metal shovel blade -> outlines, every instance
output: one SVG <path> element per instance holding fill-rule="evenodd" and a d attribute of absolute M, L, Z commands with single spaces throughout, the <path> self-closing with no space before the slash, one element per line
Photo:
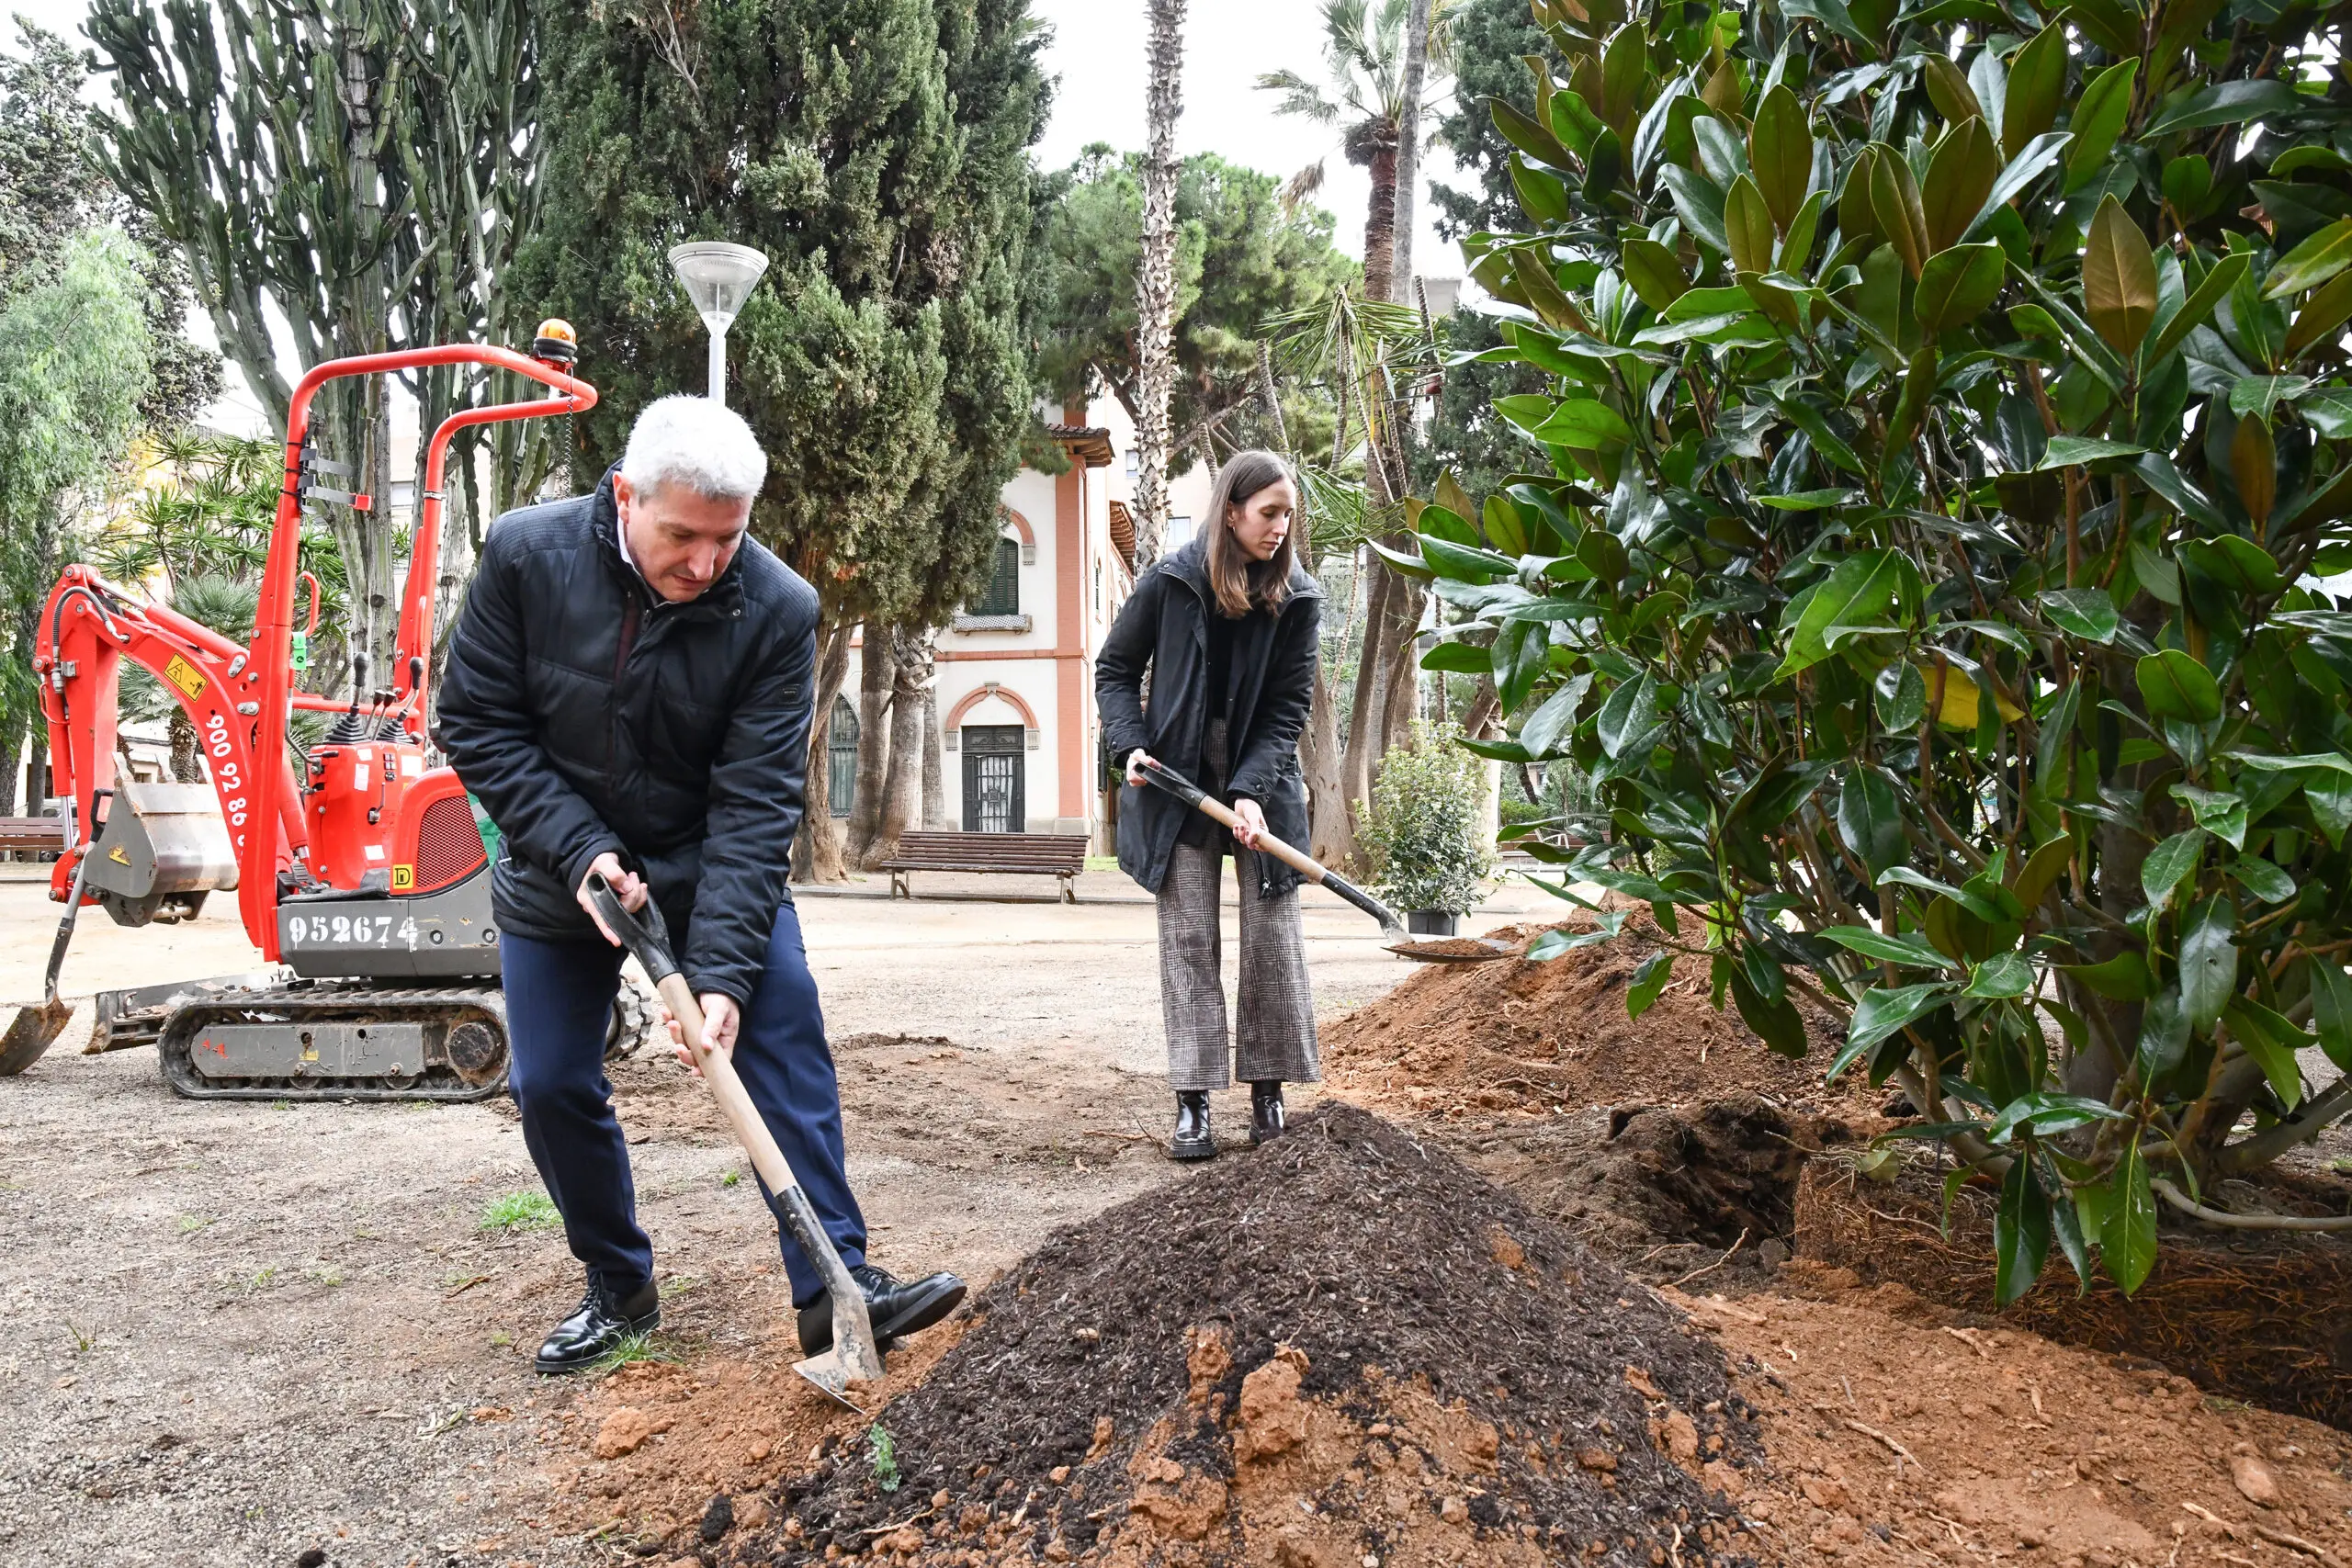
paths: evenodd
<path fill-rule="evenodd" d="M 848 1313 L 837 1307 L 834 1313 L 834 1346 L 816 1356 L 794 1363 L 794 1371 L 840 1405 L 862 1415 L 864 1410 L 847 1396 L 847 1389 L 853 1382 L 873 1382 L 884 1376 L 881 1358 L 872 1345 L 870 1325 L 861 1296 Z"/>
<path fill-rule="evenodd" d="M 72 1016 L 72 1004 L 52 995 L 43 1002 L 21 1008 L 0 1040 L 0 1076 L 11 1076 L 23 1072 L 38 1060 L 61 1033 Z"/>

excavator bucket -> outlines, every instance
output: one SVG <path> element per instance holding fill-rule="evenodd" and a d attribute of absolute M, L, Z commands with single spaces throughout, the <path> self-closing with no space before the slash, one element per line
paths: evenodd
<path fill-rule="evenodd" d="M 72 937 L 87 883 L 92 853 L 85 852 L 79 858 L 45 973 L 43 1002 L 20 1009 L 0 1038 L 0 1076 L 14 1076 L 26 1070 L 45 1053 L 69 1021 L 73 1008 L 58 995 L 58 983 L 62 962 Z"/>
<path fill-rule="evenodd" d="M 41 1003 L 21 1007 L 0 1040 L 0 1076 L 12 1076 L 22 1072 L 40 1057 L 65 1027 L 72 1015 L 72 1004 L 51 995 Z"/>
<path fill-rule="evenodd" d="M 161 919 L 166 922 L 193 916 L 209 891 L 235 889 L 239 873 L 232 840 L 210 785 L 125 781 L 91 851 L 88 881 L 101 906 L 119 925 L 138 927 Z"/>

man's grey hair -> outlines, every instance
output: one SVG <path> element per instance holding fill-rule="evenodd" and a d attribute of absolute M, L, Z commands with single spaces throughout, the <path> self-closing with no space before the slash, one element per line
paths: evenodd
<path fill-rule="evenodd" d="M 638 491 L 649 492 L 666 485 L 681 485 L 707 500 L 748 501 L 759 494 L 768 463 L 752 430 L 741 415 L 705 397 L 679 393 L 659 399 L 642 410 L 632 429 L 622 459 L 621 471 Z"/>

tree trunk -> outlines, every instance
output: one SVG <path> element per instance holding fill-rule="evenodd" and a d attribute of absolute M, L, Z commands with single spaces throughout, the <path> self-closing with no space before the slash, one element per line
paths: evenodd
<path fill-rule="evenodd" d="M 1426 596 L 1419 583 L 1392 573 L 1389 668 L 1385 679 L 1385 706 L 1383 722 L 1384 747 L 1405 743 L 1419 713 L 1420 670 L 1417 635 L 1425 609 Z"/>
<path fill-rule="evenodd" d="M 22 761 L 22 731 L 17 731 L 9 735 L 5 745 L 0 745 L 0 816 L 18 816 L 17 805 L 19 786 L 19 775 Z"/>
<path fill-rule="evenodd" d="M 801 829 L 794 841 L 792 876 L 797 881 L 835 883 L 847 880 L 838 822 L 832 814 L 831 796 L 831 724 L 846 672 L 852 625 L 828 615 L 820 629 Z"/>
<path fill-rule="evenodd" d="M 1428 40 L 1431 19 L 1432 0 L 1412 0 L 1406 27 L 1406 51 L 1393 204 L 1394 263 L 1392 299 L 1408 304 L 1412 299 L 1414 231 L 1419 137 L 1419 114 L 1425 85 Z"/>
<path fill-rule="evenodd" d="M 933 680 L 932 650 L 921 634 L 895 627 L 891 634 L 893 673 L 889 712 L 889 756 L 877 829 L 862 862 L 869 871 L 879 862 L 896 854 L 902 835 L 918 825 L 922 816 L 924 754 L 922 728 Z"/>
<path fill-rule="evenodd" d="M 1340 787 L 1352 812 L 1356 803 L 1369 801 L 1378 759 L 1385 750 L 1385 689 L 1389 660 L 1389 602 L 1394 591 L 1394 575 L 1367 549 L 1368 569 L 1360 574 L 1366 582 L 1363 633 L 1349 721 Z"/>
<path fill-rule="evenodd" d="M 1300 747 L 1303 773 L 1310 798 L 1309 854 L 1326 865 L 1344 866 L 1356 853 L 1351 820 L 1342 783 L 1343 759 L 1337 713 L 1328 672 L 1318 666 L 1314 688 L 1308 726 Z"/>
<path fill-rule="evenodd" d="M 1147 103 L 1148 135 L 1144 180 L 1144 209 L 1138 279 L 1137 376 L 1140 410 L 1136 437 L 1138 469 L 1135 485 L 1136 568 L 1138 571 L 1159 559 L 1168 512 L 1167 475 L 1170 457 L 1170 409 L 1175 368 L 1171 346 L 1176 300 L 1174 200 L 1180 169 L 1174 132 L 1182 111 L 1182 28 L 1187 0 L 1149 0 Z"/>
<path fill-rule="evenodd" d="M 199 784 L 205 781 L 198 757 L 198 735 L 193 722 L 183 708 L 175 702 L 168 717 L 170 761 L 173 779 L 181 784 Z"/>
<path fill-rule="evenodd" d="M 890 736 L 887 722 L 894 671 L 888 627 L 870 621 L 865 625 L 860 652 L 861 682 L 855 795 L 853 803 L 845 856 L 848 864 L 863 866 L 879 829 L 890 757 Z"/>
<path fill-rule="evenodd" d="M 945 812 L 944 782 L 944 737 L 938 712 L 936 678 L 924 687 L 922 710 L 922 827 L 925 831 L 944 831 L 953 829 Z"/>
<path fill-rule="evenodd" d="M 1374 148 L 1369 163 L 1371 188 L 1364 235 L 1364 297 L 1384 302 L 1393 299 L 1396 287 L 1395 264 L 1395 231 L 1397 193 L 1397 149 L 1393 141 Z"/>

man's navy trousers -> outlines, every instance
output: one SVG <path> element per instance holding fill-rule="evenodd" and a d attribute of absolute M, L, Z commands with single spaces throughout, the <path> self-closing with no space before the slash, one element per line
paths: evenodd
<path fill-rule="evenodd" d="M 624 1296 L 652 1278 L 652 1246 L 635 1217 L 633 1181 L 624 1135 L 612 1109 L 602 1057 L 624 953 L 603 941 L 549 942 L 507 933 L 501 942 L 512 1060 L 509 1078 L 530 1155 L 562 1219 L 571 1252 L 607 1285 Z M 794 906 L 786 902 L 778 911 L 760 982 L 743 1010 L 732 1058 L 738 1074 L 845 1262 L 854 1268 L 865 1262 L 865 1225 L 846 1178 L 838 1084 Z M 825 1288 L 814 1267 L 779 1224 L 781 1247 L 797 1305 L 807 1305 Z"/>

